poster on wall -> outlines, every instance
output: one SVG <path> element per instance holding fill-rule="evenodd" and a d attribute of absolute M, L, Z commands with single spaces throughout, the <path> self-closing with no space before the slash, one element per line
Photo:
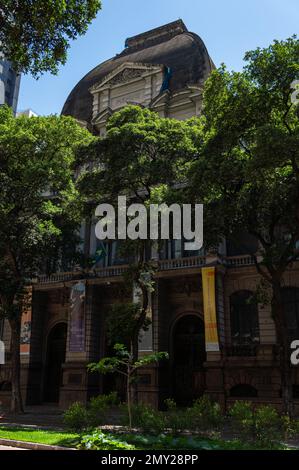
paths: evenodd
<path fill-rule="evenodd" d="M 80 281 L 75 284 L 71 287 L 70 296 L 70 322 L 69 345 L 69 352 L 85 352 L 85 300 L 86 286 L 84 281 Z"/>
<path fill-rule="evenodd" d="M 29 355 L 30 353 L 31 328 L 32 326 L 32 288 L 31 286 L 27 289 L 27 293 L 25 297 L 25 305 L 22 313 L 21 322 L 20 345 L 20 355 Z"/>
<path fill-rule="evenodd" d="M 148 306 L 146 316 L 150 323 L 146 329 L 146 330 L 141 329 L 139 334 L 139 338 L 138 351 L 141 352 L 153 352 L 153 343 L 152 320 L 152 293 L 148 291 Z M 142 303 L 142 293 L 140 288 L 135 284 L 133 287 L 133 303 Z"/>
<path fill-rule="evenodd" d="M 204 314 L 205 336 L 206 351 L 219 351 L 219 343 L 217 325 L 216 307 L 215 294 L 215 267 L 207 267 L 202 269 L 202 278 L 203 296 Z"/>

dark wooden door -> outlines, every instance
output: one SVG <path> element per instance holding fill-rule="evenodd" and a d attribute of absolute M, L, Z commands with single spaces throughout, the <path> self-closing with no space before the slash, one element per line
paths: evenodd
<path fill-rule="evenodd" d="M 51 403 L 59 403 L 59 392 L 62 381 L 62 365 L 65 360 L 66 347 L 67 327 L 66 323 L 60 323 L 53 327 L 53 328 L 49 334 L 47 344 L 47 349 L 44 382 L 44 401 Z"/>
<path fill-rule="evenodd" d="M 173 395 L 178 405 L 185 406 L 190 405 L 194 399 L 202 395 L 205 385 L 203 365 L 206 358 L 205 346 L 204 329 L 203 321 L 198 317 L 194 315 L 186 315 L 179 320 L 175 326 L 173 336 L 172 372 L 173 380 Z"/>

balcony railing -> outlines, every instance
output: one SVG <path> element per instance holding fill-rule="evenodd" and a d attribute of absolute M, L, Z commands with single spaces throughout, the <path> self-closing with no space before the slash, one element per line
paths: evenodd
<path fill-rule="evenodd" d="M 242 256 L 237 256 L 225 257 L 222 259 L 223 263 L 228 267 L 234 267 L 247 266 L 254 265 L 254 257 L 250 255 L 240 255 Z"/>
<path fill-rule="evenodd" d="M 110 277 L 119 276 L 123 275 L 126 271 L 128 267 L 125 265 L 120 266 L 113 266 L 87 271 L 80 270 L 72 272 L 66 272 L 51 274 L 50 276 L 42 275 L 38 277 L 38 283 L 43 284 L 49 284 L 69 281 L 72 280 L 76 280 L 88 278 L 101 277 Z"/>
<path fill-rule="evenodd" d="M 124 274 L 127 271 L 128 267 L 127 265 L 122 265 L 120 266 L 113 266 L 102 268 L 101 268 L 94 270 L 94 273 L 96 277 L 107 277 L 120 276 Z"/>
<path fill-rule="evenodd" d="M 38 284 L 49 284 L 70 281 L 90 277 L 99 277 L 99 278 L 120 276 L 124 274 L 129 266 L 126 265 L 121 265 L 117 266 L 111 266 L 88 271 L 77 270 L 79 271 L 55 273 L 49 276 L 45 275 L 40 275 L 38 278 Z M 209 262 L 205 256 L 196 256 L 190 257 L 160 260 L 158 262 L 158 267 L 159 271 L 177 270 L 181 269 L 196 268 L 204 266 L 209 263 Z M 229 268 L 230 267 L 236 267 L 249 266 L 254 264 L 254 259 L 251 255 L 245 256 L 223 257 L 218 259 L 218 263 L 222 263 Z M 217 258 L 215 258 L 215 263 L 217 262 Z"/>
<path fill-rule="evenodd" d="M 191 268 L 203 266 L 206 264 L 206 258 L 202 256 L 198 256 L 194 257 L 190 257 L 173 259 L 160 260 L 158 263 L 159 267 L 159 269 L 163 271 L 166 270 L 170 270 L 186 268 Z"/>
<path fill-rule="evenodd" d="M 82 277 L 82 273 L 78 272 L 63 272 L 59 273 L 55 273 L 48 276 L 49 275 L 42 275 L 38 276 L 38 283 L 42 284 L 51 283 L 56 283 L 63 282 L 71 280 L 78 279 Z"/>
<path fill-rule="evenodd" d="M 111 266 L 88 271 L 80 271 L 55 273 L 49 276 L 45 275 L 40 275 L 38 278 L 38 284 L 49 284 L 63 282 L 85 278 L 99 277 L 99 278 L 120 276 L 124 274 L 128 268 L 127 264 L 119 266 Z M 162 271 L 204 266 L 206 261 L 204 257 L 198 257 L 177 258 L 179 259 L 160 260 L 158 263 L 158 269 Z"/>

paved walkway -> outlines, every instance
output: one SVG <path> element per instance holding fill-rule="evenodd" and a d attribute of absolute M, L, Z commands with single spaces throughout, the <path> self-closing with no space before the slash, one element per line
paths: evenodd
<path fill-rule="evenodd" d="M 10 451 L 19 450 L 28 450 L 26 449 L 14 447 L 12 447 L 4 446 L 0 445 L 0 451 L 5 450 L 12 450 Z"/>
<path fill-rule="evenodd" d="M 57 406 L 53 405 L 45 405 L 43 406 L 33 406 L 25 408 L 25 413 L 18 415 L 11 415 L 8 413 L 0 413 L 0 424 L 21 425 L 25 425 L 37 427 L 41 429 L 46 428 L 59 429 L 63 428 L 63 413 Z"/>

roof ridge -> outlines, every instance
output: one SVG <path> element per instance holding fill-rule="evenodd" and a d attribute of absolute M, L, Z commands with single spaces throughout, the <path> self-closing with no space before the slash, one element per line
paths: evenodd
<path fill-rule="evenodd" d="M 150 30 L 140 34 L 127 38 L 125 42 L 125 49 L 135 49 L 141 47 L 146 47 L 150 43 L 155 43 L 155 44 L 166 41 L 170 38 L 189 31 L 183 21 L 180 19 Z"/>

